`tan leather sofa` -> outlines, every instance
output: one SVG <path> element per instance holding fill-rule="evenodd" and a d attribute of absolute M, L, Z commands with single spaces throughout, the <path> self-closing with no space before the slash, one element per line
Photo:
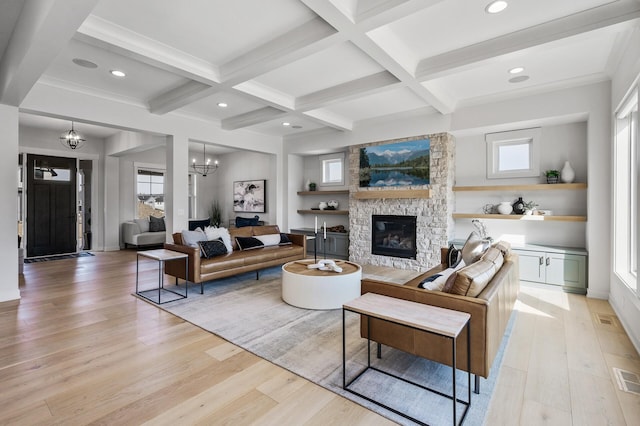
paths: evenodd
<path fill-rule="evenodd" d="M 512 253 L 507 256 L 501 267 L 477 297 L 463 296 L 418 288 L 418 284 L 425 278 L 446 269 L 447 249 L 441 249 L 442 263 L 416 278 L 402 285 L 366 278 L 362 279 L 361 291 L 363 295 L 369 292 L 469 313 L 471 317 L 470 321 L 471 339 L 471 373 L 475 375 L 475 393 L 479 392 L 479 375 L 487 379 L 494 359 L 498 351 L 519 291 L 519 266 L 517 254 Z M 418 331 L 371 318 L 371 339 L 379 344 L 386 345 L 432 360 L 448 365 L 453 364 L 450 344 L 439 336 Z M 467 339 L 465 330 L 457 341 L 457 367 L 467 372 Z M 362 336 L 366 337 L 366 325 L 364 320 L 361 325 Z"/>
<path fill-rule="evenodd" d="M 235 241 L 235 236 L 246 237 L 279 233 L 278 226 L 273 225 L 269 226 L 262 226 L 235 228 L 229 229 L 233 247 L 233 252 L 208 259 L 200 257 L 200 249 L 182 244 L 182 233 L 173 233 L 174 243 L 165 243 L 163 248 L 188 254 L 189 263 L 188 268 L 189 281 L 193 283 L 199 283 L 252 271 L 258 271 L 265 268 L 279 265 L 296 260 L 304 259 L 306 255 L 306 239 L 304 235 L 285 233 L 292 244 L 286 245 L 264 247 L 244 251 L 239 249 Z M 185 279 L 185 269 L 184 262 L 179 260 L 166 262 L 165 267 L 166 274 Z"/>

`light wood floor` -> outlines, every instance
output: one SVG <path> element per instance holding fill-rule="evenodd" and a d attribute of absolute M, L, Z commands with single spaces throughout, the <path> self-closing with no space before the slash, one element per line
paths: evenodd
<path fill-rule="evenodd" d="M 22 301 L 0 304 L 0 424 L 202 424 L 383 425 L 391 422 L 341 397 L 234 346 L 131 295 L 135 287 L 135 251 L 99 253 L 94 257 L 27 264 L 21 286 Z M 612 365 L 640 373 L 640 359 L 617 322 L 608 303 L 547 289 L 523 286 L 518 305 L 519 312 L 487 418 L 487 425 L 540 424 L 604 424 L 635 425 L 640 417 L 640 397 L 618 391 L 610 373 Z M 613 318 L 613 326 L 596 323 L 595 313 Z M 156 275 L 147 272 L 145 279 L 155 280 Z M 154 265 L 145 264 L 143 270 L 153 269 Z"/>

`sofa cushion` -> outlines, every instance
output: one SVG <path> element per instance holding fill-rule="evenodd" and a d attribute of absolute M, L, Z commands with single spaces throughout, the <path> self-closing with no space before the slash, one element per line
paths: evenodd
<path fill-rule="evenodd" d="M 216 239 L 198 242 L 201 252 L 201 257 L 208 259 L 210 258 L 227 254 L 227 249 L 224 243 L 221 238 Z"/>
<path fill-rule="evenodd" d="M 142 219 L 134 219 L 134 222 L 139 225 L 140 231 L 141 233 L 148 232 L 149 232 L 149 229 L 150 225 L 149 220 L 145 218 L 140 218 Z"/>
<path fill-rule="evenodd" d="M 470 234 L 461 250 L 462 258 L 466 265 L 470 265 L 480 259 L 485 250 L 489 247 L 489 242 L 482 239 L 475 231 Z"/>
<path fill-rule="evenodd" d="M 280 230 L 278 226 L 276 225 L 265 225 L 263 226 L 256 226 L 252 228 L 253 235 L 255 236 L 264 235 L 275 234 L 279 234 Z"/>
<path fill-rule="evenodd" d="M 264 243 L 259 239 L 255 237 L 236 237 L 236 243 L 240 250 L 244 251 L 245 250 L 249 250 L 264 247 Z"/>
<path fill-rule="evenodd" d="M 151 216 L 149 218 L 149 232 L 157 232 L 166 231 L 165 223 L 164 221 L 164 217 L 158 218 Z"/>
<path fill-rule="evenodd" d="M 500 250 L 505 258 L 508 258 L 511 254 L 511 244 L 507 241 L 502 241 L 502 240 L 497 242 L 494 246 L 496 249 Z"/>
<path fill-rule="evenodd" d="M 216 228 L 218 227 L 208 226 L 203 229 L 207 237 L 207 240 L 214 240 L 220 238 L 224 244 L 226 248 L 228 253 L 231 253 L 233 250 L 231 239 L 228 229 L 222 227 Z"/>
<path fill-rule="evenodd" d="M 206 241 L 207 239 L 206 235 L 202 229 L 198 228 L 193 231 L 186 230 L 182 230 L 181 235 L 182 233 L 182 238 L 183 244 L 192 247 L 199 248 L 198 241 Z"/>
<path fill-rule="evenodd" d="M 249 237 L 253 236 L 253 232 L 251 227 L 242 227 L 240 228 L 235 228 L 229 229 L 232 247 L 233 250 L 239 250 L 239 248 L 236 241 L 237 237 Z"/>
<path fill-rule="evenodd" d="M 495 264 L 488 260 L 480 260 L 459 270 L 456 275 L 455 281 L 448 293 L 472 297 L 475 297 L 482 292 L 482 291 L 491 280 L 497 271 Z"/>
<path fill-rule="evenodd" d="M 481 259 L 489 261 L 493 263 L 496 267 L 496 271 L 500 269 L 504 262 L 504 257 L 502 251 L 494 247 L 490 247 L 482 256 Z"/>

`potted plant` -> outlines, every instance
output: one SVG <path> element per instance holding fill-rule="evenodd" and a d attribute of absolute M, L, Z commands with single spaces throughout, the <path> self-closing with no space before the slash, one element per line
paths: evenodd
<path fill-rule="evenodd" d="M 525 214 L 528 215 L 529 215 L 533 214 L 533 210 L 538 206 L 538 204 L 532 201 L 526 201 L 528 202 L 524 202 L 523 205 L 525 210 Z"/>
<path fill-rule="evenodd" d="M 211 205 L 210 212 L 210 222 L 211 226 L 218 227 L 221 225 L 222 210 L 218 202 L 219 201 L 213 201 Z"/>
<path fill-rule="evenodd" d="M 552 169 L 546 171 L 545 174 L 547 181 L 548 184 L 554 184 L 558 183 L 560 174 L 561 173 L 557 170 Z"/>
<path fill-rule="evenodd" d="M 311 182 L 310 184 L 309 182 L 309 191 L 316 191 L 317 186 L 315 182 Z"/>

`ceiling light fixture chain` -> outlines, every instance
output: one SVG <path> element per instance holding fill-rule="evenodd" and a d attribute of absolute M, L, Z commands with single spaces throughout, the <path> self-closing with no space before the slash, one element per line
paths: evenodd
<path fill-rule="evenodd" d="M 74 123 L 72 120 L 71 125 L 71 129 L 64 133 L 62 135 L 59 139 L 61 144 L 65 147 L 74 150 L 79 149 L 83 147 L 86 140 L 77 133 L 74 128 Z"/>
<path fill-rule="evenodd" d="M 219 165 L 217 160 L 211 165 L 211 160 L 206 158 L 206 144 L 203 143 L 203 164 L 196 164 L 196 160 L 195 157 L 192 161 L 192 167 L 193 171 L 205 177 L 210 173 L 217 171 Z"/>

